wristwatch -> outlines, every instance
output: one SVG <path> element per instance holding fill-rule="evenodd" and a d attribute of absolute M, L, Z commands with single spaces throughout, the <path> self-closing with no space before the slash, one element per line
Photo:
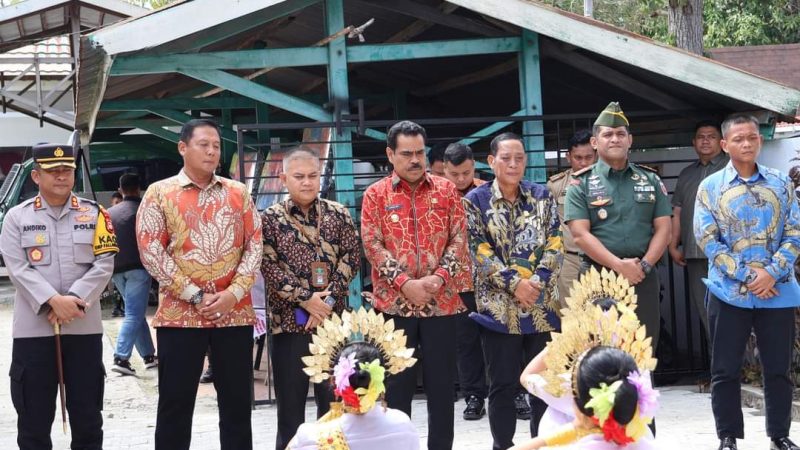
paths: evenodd
<path fill-rule="evenodd" d="M 645 275 L 649 275 L 652 271 L 654 267 L 645 260 L 643 258 L 640 262 L 640 265 Z"/>
<path fill-rule="evenodd" d="M 200 290 L 192 296 L 189 300 L 189 303 L 196 305 L 201 303 L 203 298 L 203 294 L 204 294 L 202 290 Z"/>
<path fill-rule="evenodd" d="M 754 269 L 749 269 L 746 275 L 744 282 L 744 284 L 749 284 L 753 282 L 757 278 L 757 274 Z"/>

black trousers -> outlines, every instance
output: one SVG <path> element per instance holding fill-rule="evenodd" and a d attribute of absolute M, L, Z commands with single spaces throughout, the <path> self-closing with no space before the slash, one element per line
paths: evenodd
<path fill-rule="evenodd" d="M 392 316 L 387 315 L 387 319 L 393 319 L 396 327 L 404 331 L 407 337 L 407 347 L 416 348 L 415 355 L 420 361 L 414 366 L 396 375 L 388 376 L 386 380 L 386 399 L 388 407 L 401 410 L 410 416 L 412 399 L 416 390 L 417 370 L 421 366 L 423 377 L 423 387 L 427 399 L 428 421 L 428 450 L 451 450 L 454 437 L 454 411 L 453 390 L 456 360 L 456 316 L 443 316 L 420 318 Z"/>
<path fill-rule="evenodd" d="M 715 418 L 717 433 L 720 438 L 725 437 L 744 438 L 743 415 L 741 409 L 741 384 L 740 380 L 744 350 L 752 329 L 755 333 L 762 367 L 767 431 L 769 438 L 788 437 L 791 421 L 792 383 L 789 374 L 795 333 L 794 318 L 794 308 L 737 308 L 709 294 L 708 311 L 711 339 L 711 378 L 712 408 Z"/>
<path fill-rule="evenodd" d="M 209 357 L 214 371 L 213 383 L 217 393 L 219 413 L 220 445 L 221 450 L 252 450 L 251 409 L 252 360 L 253 333 L 252 326 L 237 326 L 216 328 L 157 328 L 157 341 L 159 352 L 158 378 L 159 382 L 159 394 L 155 438 L 155 450 L 186 450 L 190 449 L 192 423 L 197 391 L 206 352 L 210 347 L 212 351 Z"/>
<path fill-rule="evenodd" d="M 481 399 L 485 399 L 487 395 L 487 385 L 485 371 L 484 357 L 480 335 L 482 327 L 469 317 L 469 312 L 476 312 L 476 304 L 474 292 L 465 292 L 460 294 L 462 300 L 468 309 L 467 313 L 456 315 L 457 343 L 457 361 L 460 389 L 465 398 L 469 396 L 475 396 Z"/>
<path fill-rule="evenodd" d="M 56 360 L 55 337 L 41 337 L 37 338 L 19 338 L 13 340 L 12 357 L 9 375 L 12 402 L 17 412 L 18 445 L 21 450 L 53 449 L 50 434 L 57 407 L 58 382 Z M 102 417 L 101 413 L 103 400 L 105 371 L 102 362 L 102 335 L 61 335 L 63 369 L 65 385 L 65 393 L 71 437 L 71 448 L 75 450 L 89 450 L 102 449 L 103 444 Z"/>
<path fill-rule="evenodd" d="M 303 371 L 304 365 L 301 358 L 310 354 L 309 347 L 311 336 L 297 333 L 282 333 L 272 336 L 272 364 L 277 407 L 278 425 L 275 450 L 284 450 L 295 434 L 300 425 L 305 422 L 305 408 L 309 385 L 309 378 Z M 317 408 L 317 419 L 328 412 L 333 393 L 328 383 L 316 383 L 314 387 L 314 395 Z"/>
<path fill-rule="evenodd" d="M 519 392 L 519 377 L 522 371 L 520 355 L 524 356 L 524 361 L 529 361 L 545 348 L 546 344 L 550 339 L 550 333 L 519 335 L 499 333 L 484 329 L 481 334 L 489 376 L 488 414 L 494 450 L 504 450 L 513 446 L 513 439 L 516 429 L 516 411 L 514 399 Z M 539 422 L 547 406 L 540 398 L 528 395 L 531 408 L 530 430 L 532 438 L 537 435 Z"/>

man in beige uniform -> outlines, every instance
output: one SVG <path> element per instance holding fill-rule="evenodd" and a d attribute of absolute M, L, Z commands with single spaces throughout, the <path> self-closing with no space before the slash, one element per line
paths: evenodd
<path fill-rule="evenodd" d="M 50 434 L 55 414 L 58 383 L 53 323 L 61 324 L 61 353 L 72 440 L 70 448 L 85 450 L 103 449 L 102 412 L 104 373 L 102 361 L 102 329 L 99 297 L 111 278 L 117 246 L 111 223 L 106 212 L 94 202 L 79 198 L 71 191 L 74 185 L 75 165 L 71 146 L 41 145 L 33 148 L 34 164 L 32 178 L 39 188 L 39 195 L 11 209 L 4 219 L 0 241 L 0 247 L 9 275 L 16 289 L 14 311 L 12 360 L 9 373 L 12 402 L 17 412 L 18 444 L 21 450 L 52 449 Z"/>
<path fill-rule="evenodd" d="M 562 265 L 557 277 L 557 284 L 560 307 L 566 308 L 566 299 L 569 295 L 573 280 L 577 279 L 581 268 L 580 248 L 575 244 L 568 227 L 564 222 L 564 204 L 571 174 L 595 163 L 597 157 L 595 149 L 591 146 L 590 141 L 592 135 L 591 130 L 578 130 L 570 139 L 566 155 L 570 168 L 551 177 L 547 183 L 547 187 L 557 201 L 559 219 L 563 236 L 564 250 L 564 256 Z"/>

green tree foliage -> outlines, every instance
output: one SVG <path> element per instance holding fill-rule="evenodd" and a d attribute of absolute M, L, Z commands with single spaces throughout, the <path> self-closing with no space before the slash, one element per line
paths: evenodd
<path fill-rule="evenodd" d="M 703 9 L 704 23 L 704 48 L 731 46 L 800 43 L 800 0 L 705 0 Z M 668 0 L 594 0 L 594 17 L 599 20 L 651 38 L 655 40 L 675 45 L 675 38 L 669 34 L 667 24 Z M 579 14 L 583 14 L 583 0 L 544 0 L 545 3 Z"/>

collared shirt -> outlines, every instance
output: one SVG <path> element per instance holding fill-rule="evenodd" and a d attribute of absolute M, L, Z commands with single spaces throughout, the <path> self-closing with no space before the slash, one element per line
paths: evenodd
<path fill-rule="evenodd" d="M 558 329 L 560 323 L 557 315 L 558 305 L 554 290 L 555 278 L 550 276 L 560 265 L 563 246 L 559 225 L 556 203 L 545 186 L 523 180 L 520 184 L 518 199 L 513 202 L 504 199 L 497 181 L 474 189 L 465 198 L 465 207 L 467 212 L 470 249 L 476 273 L 475 285 L 478 314 L 472 316 L 476 321 L 495 331 L 513 334 L 524 334 L 548 332 Z M 530 279 L 536 274 L 546 287 L 531 310 L 522 309 L 513 294 L 521 281 Z"/>
<path fill-rule="evenodd" d="M 349 284 L 358 272 L 360 264 L 360 250 L 355 225 L 346 207 L 338 203 L 326 200 L 315 200 L 306 215 L 292 200 L 288 199 L 265 210 L 262 214 L 262 230 L 264 242 L 264 254 L 261 269 L 268 287 L 270 323 L 273 334 L 286 332 L 310 334 L 316 330 L 305 330 L 303 325 L 297 325 L 295 309 L 300 307 L 299 302 L 309 300 L 315 291 L 329 290 L 335 299 L 334 312 L 341 315 L 347 302 Z M 330 283 L 328 289 L 316 289 L 311 286 L 311 265 L 314 261 L 326 263 Z M 320 223 L 317 213 L 317 206 L 323 218 Z"/>
<path fill-rule="evenodd" d="M 564 247 L 565 252 L 577 254 L 581 252 L 580 248 L 576 245 L 569 229 L 564 220 L 564 207 L 566 199 L 566 194 L 573 171 L 571 168 L 550 177 L 547 183 L 547 187 L 553 197 L 557 201 L 558 214 Z"/>
<path fill-rule="evenodd" d="M 680 237 L 685 259 L 705 259 L 702 249 L 698 246 L 694 236 L 693 228 L 694 208 L 697 191 L 701 181 L 711 174 L 723 169 L 729 161 L 727 153 L 721 152 L 705 165 L 699 160 L 690 164 L 680 172 L 671 200 L 672 206 L 681 208 L 680 215 Z"/>
<path fill-rule="evenodd" d="M 262 255 L 261 229 L 257 212 L 244 184 L 225 178 L 214 176 L 208 187 L 200 188 L 181 170 L 180 174 L 152 184 L 144 195 L 137 217 L 137 234 L 140 254 L 144 267 L 159 283 L 159 307 L 153 321 L 153 327 L 208 328 L 218 326 L 242 326 L 255 324 L 255 316 L 251 303 L 250 292 Z M 217 325 L 205 319 L 189 301 L 196 292 L 215 293 L 224 290 L 231 292 L 238 301 L 226 320 Z"/>
<path fill-rule="evenodd" d="M 12 334 L 14 338 L 24 338 L 54 336 L 53 328 L 47 320 L 48 300 L 55 295 L 74 295 L 88 303 L 84 317 L 62 325 L 60 333 L 70 335 L 99 334 L 103 332 L 99 296 L 105 289 L 112 275 L 117 247 L 112 225 L 106 211 L 92 201 L 79 198 L 73 193 L 68 202 L 61 207 L 51 207 L 42 196 L 36 196 L 10 209 L 4 219 L 0 236 L 0 247 L 9 276 L 16 289 Z"/>
<path fill-rule="evenodd" d="M 790 179 L 777 170 L 758 164 L 756 174 L 747 180 L 741 178 L 730 161 L 723 170 L 711 175 L 700 183 L 695 209 L 694 233 L 698 243 L 709 260 L 709 275 L 705 281 L 710 291 L 721 300 L 738 307 L 749 308 L 772 308 L 800 306 L 800 288 L 794 276 L 793 265 L 800 252 L 800 209 L 794 197 L 794 188 Z M 766 300 L 761 300 L 747 290 L 744 282 L 749 270 L 748 266 L 762 267 L 774 278 L 779 295 Z"/>
<path fill-rule="evenodd" d="M 459 292 L 474 292 L 474 278 L 475 274 L 471 263 L 471 259 L 467 259 L 464 263 L 470 266 L 466 269 L 461 271 L 453 280 L 454 284 L 458 287 Z M 478 178 L 473 178 L 472 183 L 464 190 L 457 190 L 462 197 L 474 189 L 488 182 L 485 181 Z"/>
<path fill-rule="evenodd" d="M 393 315 L 409 317 L 425 317 L 457 314 L 466 310 L 458 294 L 460 288 L 451 279 L 467 267 L 466 220 L 460 197 L 453 183 L 444 178 L 428 175 L 413 189 L 395 173 L 367 187 L 362 204 L 361 233 L 366 256 L 372 266 L 373 293 L 367 297 L 377 310 Z M 409 303 L 400 292 L 402 285 L 409 280 L 422 278 L 429 275 L 439 275 L 445 282 L 435 299 L 422 307 Z"/>
<path fill-rule="evenodd" d="M 466 195 L 468 193 L 475 188 L 487 183 L 486 181 L 478 178 L 473 178 L 472 183 L 464 190 L 460 190 L 458 191 L 462 197 Z"/>
<path fill-rule="evenodd" d="M 657 218 L 672 215 L 666 189 L 661 180 L 652 170 L 629 162 L 623 170 L 614 170 L 601 159 L 591 167 L 577 172 L 573 174 L 568 188 L 565 209 L 565 221 L 584 219 L 590 221 L 590 231 L 611 253 L 620 258 L 642 257 L 646 253 L 654 233 L 653 221 Z"/>

